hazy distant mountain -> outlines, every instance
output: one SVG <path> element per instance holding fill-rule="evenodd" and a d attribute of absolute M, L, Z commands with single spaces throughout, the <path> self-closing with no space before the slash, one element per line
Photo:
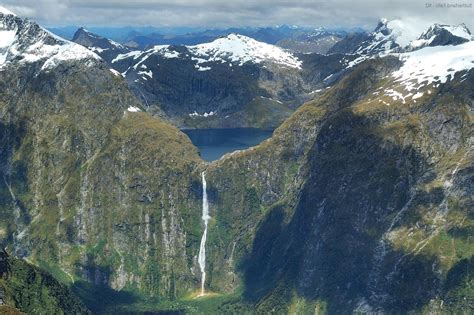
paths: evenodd
<path fill-rule="evenodd" d="M 309 28 L 292 27 L 284 25 L 285 26 L 258 28 L 249 27 L 243 28 L 213 29 L 203 31 L 191 32 L 184 34 L 169 34 L 165 35 L 156 32 L 149 34 L 142 34 L 139 32 L 132 32 L 123 42 L 127 45 L 135 48 L 142 49 L 157 45 L 194 45 L 211 41 L 219 37 L 226 36 L 233 33 L 245 35 L 259 41 L 271 44 L 275 44 L 280 41 L 287 38 L 291 38 L 296 35 L 300 35 L 307 32 L 312 32 Z"/>
<path fill-rule="evenodd" d="M 316 53 L 325 54 L 337 43 L 346 36 L 347 33 L 343 31 L 335 31 L 327 30 L 321 27 L 310 31 L 303 31 L 299 33 L 294 34 L 290 37 L 279 40 L 276 44 L 281 47 L 289 49 L 296 52 L 305 53 Z"/>
<path fill-rule="evenodd" d="M 292 26 L 282 25 L 284 26 L 258 28 L 253 27 L 201 30 L 198 28 L 166 28 L 144 27 L 91 27 L 87 29 L 95 34 L 118 42 L 134 49 L 144 49 L 149 48 L 155 45 L 194 45 L 211 41 L 219 37 L 226 36 L 232 33 L 241 34 L 266 43 L 277 44 L 285 48 L 293 49 L 298 52 L 317 52 L 324 53 L 333 44 L 347 33 L 343 30 L 327 30 L 323 28 L 314 28 Z M 50 31 L 60 36 L 68 39 L 72 39 L 78 27 L 70 26 L 62 27 L 50 28 Z"/>
<path fill-rule="evenodd" d="M 149 27 L 128 26 L 118 27 L 96 26 L 93 26 L 86 28 L 90 31 L 98 35 L 121 43 L 134 34 L 137 35 L 146 35 L 156 33 L 171 35 L 180 35 L 194 32 L 203 31 L 198 28 L 190 27 Z M 71 40 L 79 27 L 80 26 L 64 26 L 62 27 L 50 27 L 48 30 L 63 38 Z"/>
<path fill-rule="evenodd" d="M 328 53 L 353 53 L 359 46 L 363 41 L 367 40 L 369 34 L 365 32 L 353 32 L 349 33 L 339 41 L 334 44 L 328 51 Z"/>

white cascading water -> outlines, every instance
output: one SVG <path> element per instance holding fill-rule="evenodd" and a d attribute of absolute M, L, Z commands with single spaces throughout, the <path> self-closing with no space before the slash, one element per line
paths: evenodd
<path fill-rule="evenodd" d="M 206 275 L 205 268 L 206 258 L 206 254 L 205 247 L 206 243 L 208 226 L 208 222 L 210 218 L 209 213 L 209 208 L 207 194 L 207 185 L 205 177 L 205 172 L 202 172 L 203 197 L 202 200 L 202 219 L 204 223 L 205 228 L 201 239 L 200 248 L 198 259 L 199 264 L 201 272 L 201 297 L 205 292 L 205 288 L 204 290 Z"/>

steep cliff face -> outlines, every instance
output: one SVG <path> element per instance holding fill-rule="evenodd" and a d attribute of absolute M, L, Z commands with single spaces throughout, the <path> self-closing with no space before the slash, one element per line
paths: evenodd
<path fill-rule="evenodd" d="M 97 288 L 118 290 L 129 289 L 144 295 L 164 297 L 172 299 L 194 288 L 199 275 L 195 268 L 200 230 L 199 211 L 199 189 L 192 185 L 192 171 L 201 161 L 196 150 L 187 137 L 174 127 L 141 111 L 139 103 L 128 90 L 124 80 L 110 71 L 106 64 L 95 55 L 85 50 L 88 54 L 79 58 L 56 59 L 54 65 L 46 67 L 56 55 L 48 55 L 33 61 L 17 58 L 8 59 L 0 72 L 0 104 L 1 140 L 0 229 L 1 243 L 17 256 L 26 258 L 48 271 L 65 283 L 74 283 L 76 292 L 92 304 L 97 301 Z M 78 45 L 52 38 L 34 23 L 11 16 L 12 31 L 16 34 L 12 46 L 22 42 L 25 37 L 57 46 L 57 51 L 85 49 Z"/>
<path fill-rule="evenodd" d="M 384 64 L 376 63 L 364 71 L 358 70 L 360 80 L 344 80 L 343 87 L 338 86 L 325 92 L 321 97 L 297 110 L 282 126 L 275 131 L 273 137 L 256 147 L 245 151 L 233 153 L 207 166 L 208 189 L 210 193 L 211 214 L 216 220 L 216 226 L 210 228 L 210 260 L 215 262 L 210 266 L 210 286 L 234 288 L 239 285 L 252 286 L 247 280 L 257 276 L 249 273 L 252 268 L 260 275 L 264 273 L 275 274 L 277 269 L 264 269 L 257 266 L 264 256 L 270 255 L 273 250 L 277 253 L 282 253 L 279 249 L 273 249 L 269 252 L 264 248 L 266 244 L 258 244 L 260 226 L 268 215 L 272 217 L 277 212 L 280 221 L 276 226 L 268 226 L 270 235 L 267 242 L 272 243 L 277 237 L 288 238 L 288 234 L 280 235 L 283 225 L 287 224 L 292 217 L 302 188 L 307 179 L 311 158 L 310 151 L 322 127 L 323 122 L 347 102 L 353 101 L 365 95 L 379 79 L 389 73 L 387 69 L 392 69 L 400 64 L 394 59 Z M 271 281 L 259 284 L 255 287 L 271 287 Z M 254 252 L 263 256 L 253 257 Z M 318 106 L 319 102 L 325 105 Z M 247 290 L 257 289 L 252 287 Z"/>
<path fill-rule="evenodd" d="M 417 91 L 423 96 L 403 99 L 389 96 L 382 92 L 394 88 L 403 93 L 404 87 L 385 79 L 393 70 L 386 59 L 364 63 L 332 90 L 326 93 L 326 98 L 302 108 L 327 108 L 331 111 L 322 122 L 318 122 L 319 129 L 308 152 L 308 172 L 297 201 L 294 214 L 288 220 L 281 208 L 272 209 L 257 227 L 251 256 L 245 273 L 247 297 L 255 301 L 262 312 L 279 309 L 284 312 L 297 308 L 302 312 L 318 309 L 331 313 L 368 312 L 401 312 L 429 310 L 468 310 L 472 302 L 472 246 L 469 235 L 472 223 L 472 141 L 473 137 L 472 116 L 473 70 L 458 73 L 446 84 L 429 84 Z M 351 91 L 354 96 L 338 103 L 337 96 Z"/>
<path fill-rule="evenodd" d="M 31 81 L 25 86 L 18 86 L 23 92 L 17 103 L 4 104 L 2 151 L 2 230 L 3 240 L 16 255 L 29 258 L 65 281 L 87 280 L 99 286 L 109 286 L 115 289 L 133 288 L 150 295 L 174 297 L 188 290 L 194 281 L 194 249 L 199 235 L 199 217 L 190 215 L 199 207 L 189 205 L 189 200 L 198 200 L 190 186 L 192 170 L 200 162 L 197 151 L 186 136 L 177 129 L 144 113 L 127 110 L 130 106 L 137 109 L 140 105 L 127 91 L 123 81 L 113 76 L 107 68 L 100 66 L 93 71 L 66 72 L 67 78 L 50 74 L 48 87 L 38 87 L 39 91 L 31 91 Z M 47 88 L 55 88 L 54 96 L 47 98 Z M 16 93 L 15 88 L 7 88 L 8 93 Z M 38 76 L 39 84 L 45 79 Z"/>

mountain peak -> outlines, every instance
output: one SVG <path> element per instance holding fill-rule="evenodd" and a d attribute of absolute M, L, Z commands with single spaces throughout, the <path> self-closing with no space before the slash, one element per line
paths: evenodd
<path fill-rule="evenodd" d="M 233 62 L 238 62 L 242 65 L 247 62 L 260 63 L 264 61 L 269 61 L 290 67 L 297 68 L 301 68 L 301 61 L 292 54 L 277 46 L 261 42 L 240 34 L 232 33 L 225 37 L 219 38 L 211 42 L 187 47 L 192 51 L 198 55 L 205 56 L 209 56 L 209 60 L 222 60 L 223 58 L 228 59 Z"/>
<path fill-rule="evenodd" d="M 9 63 L 24 64 L 29 64 L 38 62 L 42 63 L 41 70 L 49 70 L 66 61 L 89 59 L 99 60 L 100 57 L 81 46 L 61 38 L 44 29 L 34 22 L 25 19 L 17 18 L 12 19 L 6 19 L 0 30 L 0 70 Z"/>
<path fill-rule="evenodd" d="M 387 23 L 388 25 L 388 20 L 385 18 L 381 18 L 378 23 L 375 29 L 374 28 L 374 33 L 379 32 L 385 35 L 388 35 L 390 32 L 390 28 L 389 30 Z"/>
<path fill-rule="evenodd" d="M 360 44 L 358 48 L 355 52 L 360 54 L 367 55 L 383 54 L 397 52 L 410 51 L 428 46 L 458 45 L 468 41 L 472 40 L 472 36 L 465 24 L 461 24 L 453 26 L 442 24 L 434 24 L 429 27 L 427 31 L 423 32 L 428 25 L 423 25 L 419 23 L 413 23 L 413 21 L 403 21 L 398 19 L 392 20 L 388 20 L 382 17 L 373 32 L 369 34 L 369 38 Z"/>
<path fill-rule="evenodd" d="M 468 40 L 471 40 L 471 36 L 472 36 L 470 31 L 464 23 L 462 23 L 457 25 L 453 25 L 441 24 L 436 23 L 428 29 L 428 30 L 425 34 L 430 32 L 431 31 L 441 30 L 445 30 L 457 37 L 464 38 Z"/>
<path fill-rule="evenodd" d="M 0 14 L 7 15 L 12 15 L 16 16 L 16 14 L 6 8 L 2 6 L 0 6 Z"/>
<path fill-rule="evenodd" d="M 128 48 L 120 44 L 96 34 L 89 31 L 83 27 L 80 27 L 75 33 L 72 39 L 72 41 L 87 48 L 92 51 L 98 54 L 105 60 L 109 62 L 117 56 L 117 54 L 124 54 L 129 52 Z"/>
<path fill-rule="evenodd" d="M 217 39 L 215 40 L 224 39 L 231 41 L 235 41 L 248 42 L 249 40 L 253 40 L 256 41 L 254 39 L 247 36 L 232 32 L 226 36 L 220 37 Z"/>
<path fill-rule="evenodd" d="M 97 38 L 102 38 L 102 37 L 93 33 L 89 31 L 84 27 L 79 27 L 81 28 L 78 28 L 73 37 L 72 41 L 76 42 L 76 39 L 82 36 Z"/>
<path fill-rule="evenodd" d="M 420 37 L 416 40 L 410 42 L 409 49 L 416 49 L 428 46 L 435 46 L 458 45 L 470 41 L 471 41 L 472 36 L 470 31 L 465 24 L 453 25 L 440 24 L 436 23 L 429 27 L 427 31 L 423 32 Z"/>
<path fill-rule="evenodd" d="M 85 27 L 81 26 L 81 27 L 77 29 L 76 33 L 86 33 L 88 34 L 92 33 L 88 31 Z"/>

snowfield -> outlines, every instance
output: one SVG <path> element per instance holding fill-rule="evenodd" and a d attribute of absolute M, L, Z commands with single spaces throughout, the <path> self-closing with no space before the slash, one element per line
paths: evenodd
<path fill-rule="evenodd" d="M 7 15 L 11 15 L 16 16 L 16 14 L 9 10 L 1 6 L 0 7 L 0 14 Z"/>
<path fill-rule="evenodd" d="M 419 89 L 421 87 L 435 82 L 444 83 L 450 78 L 452 78 L 456 72 L 468 70 L 474 67 L 474 42 L 470 41 L 460 45 L 454 46 L 446 46 L 428 47 L 412 52 L 401 54 L 399 56 L 404 62 L 403 66 L 392 74 L 396 81 L 402 83 L 408 91 Z"/>
<path fill-rule="evenodd" d="M 196 55 L 203 58 L 208 59 L 208 61 L 216 61 L 225 62 L 228 60 L 239 63 L 240 66 L 247 62 L 260 63 L 267 61 L 294 68 L 301 68 L 302 62 L 292 54 L 276 46 L 257 41 L 251 38 L 237 34 L 231 34 L 226 37 L 219 38 L 212 42 L 188 47 L 188 49 Z"/>

